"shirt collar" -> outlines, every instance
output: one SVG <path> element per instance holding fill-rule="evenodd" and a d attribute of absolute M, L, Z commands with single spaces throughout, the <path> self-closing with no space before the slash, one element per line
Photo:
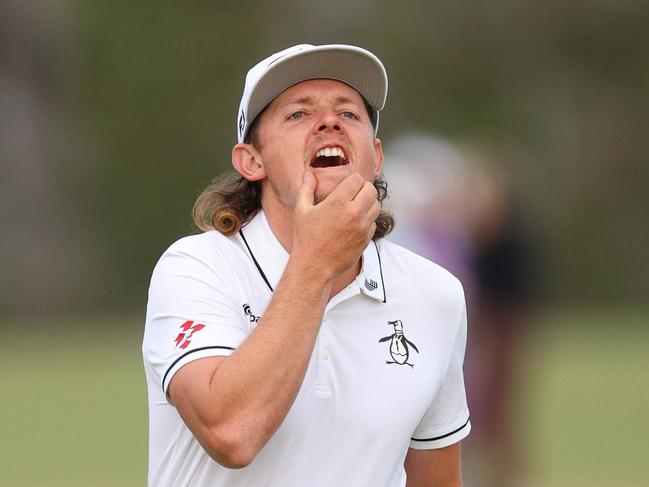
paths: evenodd
<path fill-rule="evenodd" d="M 275 236 L 262 209 L 254 218 L 239 231 L 239 236 L 256 266 L 259 274 L 271 291 L 275 290 L 289 259 L 289 255 Z M 371 298 L 382 302 L 386 302 L 385 288 L 379 246 L 375 241 L 370 241 L 362 255 L 362 269 L 354 281 L 365 295 Z"/>
<path fill-rule="evenodd" d="M 289 255 L 275 236 L 270 227 L 263 210 L 260 210 L 258 214 L 247 224 L 239 230 L 239 235 L 247 249 L 261 276 L 272 291 L 276 288 L 289 259 Z"/>
<path fill-rule="evenodd" d="M 362 292 L 369 297 L 385 303 L 386 301 L 385 285 L 383 277 L 383 273 L 379 245 L 376 241 L 371 240 L 362 255 L 362 267 L 360 272 L 356 278 L 356 281 Z"/>

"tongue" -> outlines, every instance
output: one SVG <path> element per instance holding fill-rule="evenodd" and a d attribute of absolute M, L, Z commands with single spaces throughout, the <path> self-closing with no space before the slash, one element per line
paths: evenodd
<path fill-rule="evenodd" d="M 320 156 L 315 158 L 311 165 L 313 167 L 319 168 L 340 166 L 340 165 L 344 164 L 344 160 L 338 156 L 329 156 L 331 157 L 324 156 Z"/>

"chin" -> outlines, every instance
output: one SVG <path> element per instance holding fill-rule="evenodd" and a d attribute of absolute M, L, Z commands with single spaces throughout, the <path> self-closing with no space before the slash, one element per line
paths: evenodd
<path fill-rule="evenodd" d="M 325 191 L 318 188 L 315 193 L 314 196 L 314 203 L 317 204 L 321 202 L 330 194 L 332 190 Z"/>
<path fill-rule="evenodd" d="M 316 174 L 317 184 L 315 193 L 314 198 L 316 203 L 318 203 L 325 199 L 329 194 L 334 191 L 337 186 L 345 179 L 345 175 L 340 175 L 337 177 L 325 177 L 321 174 Z"/>
<path fill-rule="evenodd" d="M 314 196 L 315 202 L 319 203 L 332 193 L 342 180 L 343 179 L 335 181 L 329 180 L 323 182 L 319 181 L 318 182 Z"/>

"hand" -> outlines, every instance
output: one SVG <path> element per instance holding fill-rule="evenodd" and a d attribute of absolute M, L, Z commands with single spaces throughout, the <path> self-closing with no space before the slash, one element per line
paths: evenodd
<path fill-rule="evenodd" d="M 298 194 L 295 209 L 293 242 L 291 258 L 302 259 L 308 268 L 328 280 L 333 280 L 358 262 L 360 256 L 374 234 L 376 228 L 375 221 L 380 211 L 380 204 L 377 199 L 377 193 L 372 183 L 364 180 L 358 173 L 349 174 L 321 203 L 314 205 L 314 194 L 316 187 L 316 179 L 310 171 L 306 171 L 303 184 Z"/>

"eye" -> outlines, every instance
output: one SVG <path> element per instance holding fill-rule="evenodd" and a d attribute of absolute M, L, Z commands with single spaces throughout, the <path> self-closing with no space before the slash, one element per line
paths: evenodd
<path fill-rule="evenodd" d="M 297 111 L 292 113 L 291 113 L 287 119 L 298 120 L 304 117 L 304 112 L 302 111 Z"/>
<path fill-rule="evenodd" d="M 354 112 L 348 111 L 344 111 L 343 113 L 342 111 L 342 116 L 346 118 L 358 120 L 359 118 Z"/>

